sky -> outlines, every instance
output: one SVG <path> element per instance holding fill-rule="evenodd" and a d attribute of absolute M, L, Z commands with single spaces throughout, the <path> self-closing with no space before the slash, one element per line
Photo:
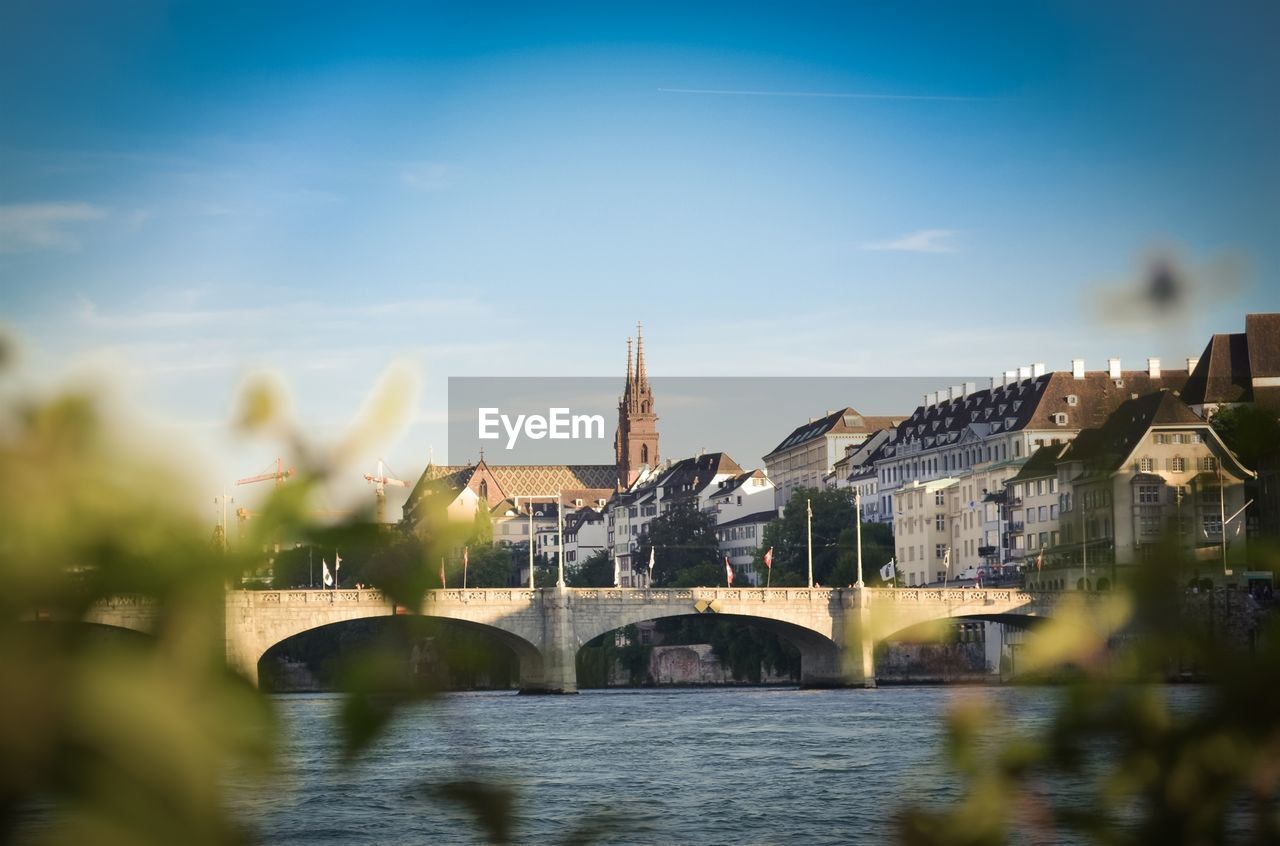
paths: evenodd
<path fill-rule="evenodd" d="M 68 384 L 101 384 L 187 454 L 202 491 L 260 471 L 281 450 L 277 442 L 239 438 L 229 424 L 243 381 L 265 371 L 287 386 L 298 425 L 312 441 L 331 444 L 354 419 L 389 366 L 413 375 L 404 424 L 347 457 L 353 497 L 379 456 L 410 481 L 444 444 L 448 376 L 621 376 L 627 335 L 643 320 L 650 372 L 673 376 L 827 376 L 991 374 L 1034 361 L 1065 370 L 1074 356 L 1099 369 L 1113 355 L 1136 367 L 1159 355 L 1168 367 L 1200 352 L 1212 332 L 1242 331 L 1244 312 L 1280 310 L 1279 8 L 1275 3 L 1064 3 L 516 4 L 88 3 L 9 0 L 0 9 L 0 325 L 20 350 L 10 384 L 47 392 Z M 1172 263 L 1184 285 L 1180 305 L 1157 319 L 1138 292 L 1155 258 Z M 796 409 L 797 423 L 826 409 Z"/>

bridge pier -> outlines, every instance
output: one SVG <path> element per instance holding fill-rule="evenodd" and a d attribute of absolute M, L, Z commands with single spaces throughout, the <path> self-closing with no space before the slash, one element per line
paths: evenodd
<path fill-rule="evenodd" d="M 832 601 L 833 639 L 829 641 L 813 641 L 797 644 L 801 653 L 801 688 L 843 688 L 848 687 L 875 688 L 874 646 L 865 591 L 856 590 L 842 591 Z"/>
<path fill-rule="evenodd" d="M 577 645 L 569 606 L 570 594 L 564 587 L 541 590 L 542 618 L 541 659 L 537 668 L 530 667 L 527 675 L 523 656 L 521 662 L 520 694 L 573 694 L 578 692 L 576 673 L 576 659 Z"/>

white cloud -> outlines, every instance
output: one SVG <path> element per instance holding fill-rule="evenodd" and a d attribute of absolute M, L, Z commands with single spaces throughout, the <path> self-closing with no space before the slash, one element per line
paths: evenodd
<path fill-rule="evenodd" d="M 883 242 L 863 243 L 860 249 L 872 251 L 893 251 L 923 253 L 948 253 L 957 252 L 957 248 L 948 242 L 958 232 L 948 229 L 926 229 L 907 234 L 892 240 Z"/>
<path fill-rule="evenodd" d="M 400 172 L 400 178 L 403 184 L 409 187 L 420 191 L 429 192 L 441 191 L 452 187 L 458 180 L 460 172 L 455 166 L 445 163 L 424 161 L 407 164 Z"/>
<path fill-rule="evenodd" d="M 74 224 L 100 219 L 106 216 L 105 210 L 84 202 L 48 202 L 40 203 L 13 204 L 0 206 L 0 253 L 50 249 L 73 250 L 79 246 L 78 241 L 71 230 Z"/>

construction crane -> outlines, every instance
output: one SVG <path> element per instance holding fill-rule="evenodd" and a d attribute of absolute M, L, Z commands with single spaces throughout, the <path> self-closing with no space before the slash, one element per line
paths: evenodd
<path fill-rule="evenodd" d="M 276 487 L 280 487 L 288 477 L 293 475 L 295 471 L 292 467 L 285 471 L 283 464 L 283 459 L 278 457 L 275 462 L 275 470 L 266 472 L 253 476 L 238 480 L 234 484 L 241 485 L 254 483 L 271 480 L 275 481 Z"/>
<path fill-rule="evenodd" d="M 388 474 L 385 469 L 383 460 L 379 458 L 376 476 L 368 473 L 364 474 L 364 478 L 375 485 L 376 511 L 376 522 L 380 525 L 385 522 L 385 485 L 393 485 L 399 487 L 409 487 L 409 483 L 405 481 Z"/>

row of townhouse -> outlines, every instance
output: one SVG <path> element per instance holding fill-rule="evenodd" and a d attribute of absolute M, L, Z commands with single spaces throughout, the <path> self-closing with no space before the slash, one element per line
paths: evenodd
<path fill-rule="evenodd" d="M 833 454 L 831 431 L 846 435 L 821 482 L 831 487 L 852 487 L 862 498 L 864 519 L 892 524 L 899 570 L 907 584 L 926 584 L 962 574 L 1015 577 L 1039 567 L 1031 583 L 1060 587 L 1097 583 L 1098 572 L 1088 573 L 1089 562 L 1110 566 L 1137 561 L 1171 532 L 1200 557 L 1234 558 L 1242 554 L 1246 525 L 1280 526 L 1280 453 L 1262 462 L 1263 474 L 1256 480 L 1226 449 L 1205 418 L 1217 408 L 1251 401 L 1280 409 L 1280 314 L 1247 315 L 1245 333 L 1213 336 L 1201 357 L 1187 359 L 1185 368 L 1170 370 L 1151 357 L 1143 370 L 1124 370 L 1120 359 L 1109 359 L 1105 370 L 1087 371 L 1083 359 L 1072 360 L 1070 371 L 1050 372 L 1040 363 L 1005 371 L 980 389 L 971 381 L 926 395 L 920 407 L 896 425 L 862 428 L 853 441 L 850 408 L 797 428 L 765 460 L 779 466 L 770 476 L 811 485 L 818 457 Z M 779 499 L 784 502 L 791 488 L 779 482 Z"/>
<path fill-rule="evenodd" d="M 651 469 L 647 468 L 628 489 L 617 493 L 609 500 L 604 510 L 605 547 L 614 561 L 620 587 L 647 587 L 647 560 L 636 560 L 654 519 L 678 506 L 686 505 L 711 516 L 715 525 L 720 554 L 728 557 L 732 566 L 748 580 L 753 578 L 751 564 L 762 539 L 764 525 L 776 516 L 773 481 L 761 470 L 745 471 L 728 455 L 717 451 L 673 462 Z"/>

